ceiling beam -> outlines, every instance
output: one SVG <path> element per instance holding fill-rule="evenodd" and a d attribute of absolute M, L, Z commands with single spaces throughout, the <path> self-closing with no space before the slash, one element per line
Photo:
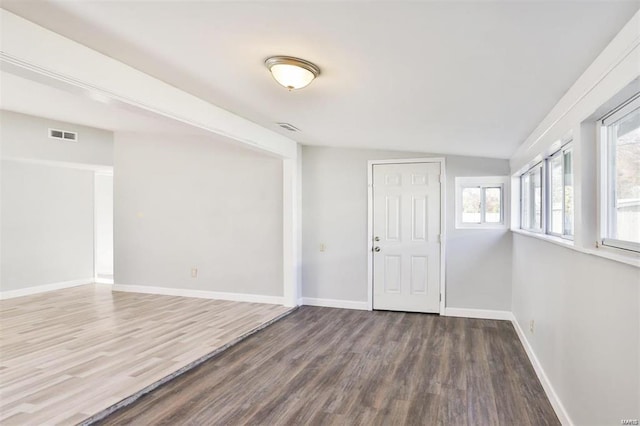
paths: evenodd
<path fill-rule="evenodd" d="M 95 100 L 126 107 L 130 109 L 163 116 L 217 134 L 258 150 L 265 151 L 283 158 L 295 158 L 297 153 L 296 142 L 288 138 L 190 94 L 83 45 L 33 23 L 5 10 L 0 8 L 0 61 L 3 70 L 51 85 L 81 93 Z"/>

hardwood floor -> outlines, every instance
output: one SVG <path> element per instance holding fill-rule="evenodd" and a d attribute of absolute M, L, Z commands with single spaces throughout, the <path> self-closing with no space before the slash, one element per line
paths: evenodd
<path fill-rule="evenodd" d="M 395 424 L 424 425 L 555 425 L 559 423 L 510 322 L 388 312 L 373 312 L 303 307 L 293 313 L 103 420 L 102 424 L 227 425 L 291 425 L 314 424 L 357 425 Z"/>
<path fill-rule="evenodd" d="M 30 296 L 0 301 L 0 421 L 1 425 L 75 424 L 86 419 L 206 356 L 291 310 L 283 306 L 130 293 L 111 292 L 111 286 L 89 285 Z"/>

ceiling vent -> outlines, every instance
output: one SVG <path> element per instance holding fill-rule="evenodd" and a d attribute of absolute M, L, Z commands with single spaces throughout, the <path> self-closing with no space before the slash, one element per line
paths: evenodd
<path fill-rule="evenodd" d="M 281 122 L 276 124 L 281 127 L 283 127 L 282 128 L 292 132 L 298 132 L 301 130 L 291 124 L 282 122 Z"/>
<path fill-rule="evenodd" d="M 76 142 L 78 139 L 78 134 L 75 132 L 49 128 L 49 137 L 55 139 L 67 141 L 72 142 Z"/>

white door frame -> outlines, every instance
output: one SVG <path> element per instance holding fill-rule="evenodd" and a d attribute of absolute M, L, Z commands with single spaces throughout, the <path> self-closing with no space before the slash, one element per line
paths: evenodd
<path fill-rule="evenodd" d="M 102 170 L 94 172 L 93 187 L 93 202 L 94 206 L 93 225 L 94 230 L 93 237 L 93 246 L 94 250 L 93 255 L 94 282 L 102 284 L 114 284 L 113 279 L 109 280 L 98 277 L 97 266 L 98 249 L 97 244 L 98 236 L 97 238 L 98 232 L 97 222 L 98 210 L 96 201 L 97 187 L 97 181 L 96 176 L 109 176 L 113 178 L 114 174 L 112 168 L 110 171 Z"/>
<path fill-rule="evenodd" d="M 441 216 L 440 225 L 441 229 L 440 254 L 440 296 L 439 311 L 440 315 L 445 315 L 446 298 L 445 293 L 446 289 L 445 282 L 445 253 L 446 231 L 445 211 L 446 209 L 446 189 L 445 158 L 441 157 L 432 157 L 430 158 L 396 159 L 384 160 L 372 160 L 368 161 L 367 171 L 368 177 L 368 204 L 367 227 L 367 262 L 368 270 L 367 274 L 368 284 L 367 290 L 368 298 L 368 310 L 373 311 L 373 166 L 381 164 L 398 164 L 421 163 L 439 163 L 440 167 L 440 190 Z"/>

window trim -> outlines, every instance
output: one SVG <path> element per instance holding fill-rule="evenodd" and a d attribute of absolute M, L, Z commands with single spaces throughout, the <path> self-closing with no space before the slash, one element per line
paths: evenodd
<path fill-rule="evenodd" d="M 622 240 L 607 237 L 611 224 L 612 218 L 610 201 L 612 196 L 611 177 L 612 170 L 608 163 L 611 153 L 609 141 L 610 139 L 610 126 L 614 124 L 636 110 L 640 109 L 640 94 L 638 94 L 612 110 L 608 113 L 597 123 L 599 127 L 599 141 L 598 145 L 599 157 L 599 165 L 598 186 L 600 190 L 597 202 L 599 214 L 598 225 L 598 243 L 604 247 L 627 251 L 635 253 L 640 253 L 640 243 L 632 241 Z"/>
<path fill-rule="evenodd" d="M 546 172 L 545 161 L 540 161 L 529 168 L 519 176 L 520 182 L 520 229 L 537 234 L 545 234 L 546 224 L 546 215 L 545 213 L 547 201 L 545 178 Z M 529 175 L 529 189 L 528 187 L 530 213 L 534 214 L 534 197 L 531 197 L 532 192 L 533 180 L 531 178 L 535 169 L 539 169 L 541 186 L 540 228 L 536 228 L 530 227 L 531 220 L 525 226 L 524 215 L 524 193 L 525 191 L 523 178 L 525 175 Z"/>
<path fill-rule="evenodd" d="M 572 139 L 562 145 L 559 149 L 544 159 L 546 171 L 544 173 L 545 182 L 546 208 L 545 212 L 546 220 L 545 234 L 568 240 L 574 240 L 575 229 L 571 235 L 565 233 L 565 228 L 566 196 L 565 192 L 566 188 L 565 181 L 565 156 L 567 152 L 572 152 L 572 175 L 574 168 L 573 160 L 574 162 Z M 551 199 L 552 195 L 552 172 L 551 161 L 558 156 L 561 158 L 562 170 L 562 221 L 562 233 L 557 233 L 552 231 L 553 220 L 552 219 L 552 204 Z M 575 197 L 574 199 L 574 213 L 575 211 Z M 575 227 L 575 213 L 574 215 L 574 229 Z"/>
<path fill-rule="evenodd" d="M 480 177 L 455 177 L 455 229 L 508 229 L 509 205 L 507 195 L 507 191 L 509 191 L 509 176 L 484 176 Z M 480 188 L 481 207 L 480 208 L 480 223 L 468 223 L 462 221 L 462 193 L 464 188 Z M 485 188 L 497 188 L 501 188 L 500 213 L 500 222 L 486 222 L 485 213 Z"/>

